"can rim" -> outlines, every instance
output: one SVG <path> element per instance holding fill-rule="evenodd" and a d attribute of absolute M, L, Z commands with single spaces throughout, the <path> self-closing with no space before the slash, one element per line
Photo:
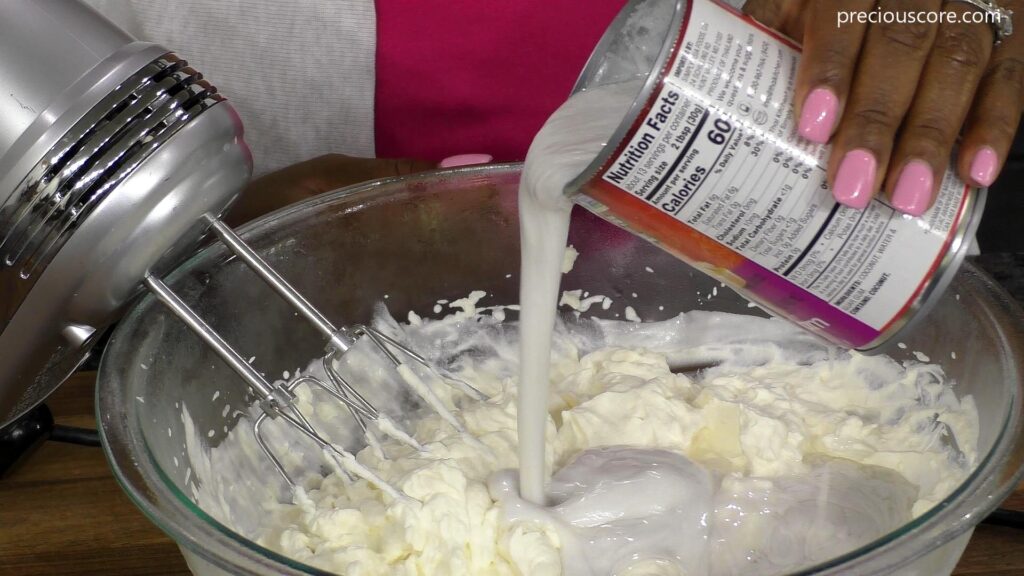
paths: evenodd
<path fill-rule="evenodd" d="M 955 248 L 948 250 L 939 265 L 939 272 L 926 282 L 924 288 L 912 301 L 909 308 L 897 322 L 868 345 L 857 350 L 871 354 L 882 352 L 890 344 L 897 341 L 900 336 L 913 330 L 935 307 L 962 266 L 975 237 L 987 199 L 988 188 L 974 188 L 973 193 L 969 190 L 965 191 L 967 205 L 964 209 L 964 218 L 958 226 L 951 243 Z"/>
<path fill-rule="evenodd" d="M 578 194 L 583 185 L 594 177 L 615 153 L 618 147 L 624 140 L 635 122 L 647 105 L 649 97 L 662 79 L 660 72 L 665 66 L 685 31 L 681 26 L 690 13 L 691 0 L 675 0 L 674 12 L 668 27 L 668 33 L 662 43 L 662 47 L 641 88 L 633 100 L 616 129 L 604 145 L 602 149 L 579 175 L 569 182 L 564 191 L 567 196 L 574 196 Z M 587 89 L 586 80 L 593 76 L 610 46 L 630 17 L 640 5 L 651 0 L 629 0 L 609 26 L 592 52 L 571 91 L 572 96 Z"/>

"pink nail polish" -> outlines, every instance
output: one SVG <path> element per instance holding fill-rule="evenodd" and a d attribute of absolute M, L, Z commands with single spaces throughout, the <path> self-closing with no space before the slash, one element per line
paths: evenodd
<path fill-rule="evenodd" d="M 934 180 L 934 175 L 931 165 L 921 160 L 912 160 L 905 165 L 900 174 L 894 189 L 892 200 L 892 204 L 897 210 L 913 216 L 919 216 L 923 214 L 931 202 Z"/>
<path fill-rule="evenodd" d="M 804 102 L 798 125 L 798 133 L 805 139 L 818 143 L 826 143 L 829 139 L 837 118 L 838 106 L 838 100 L 833 91 L 827 88 L 816 88 L 809 93 Z"/>
<path fill-rule="evenodd" d="M 863 149 L 855 149 L 846 153 L 841 162 L 837 172 L 833 189 L 833 194 L 836 200 L 842 204 L 855 208 L 861 209 L 867 206 L 873 195 L 877 170 L 877 161 L 871 152 Z"/>
<path fill-rule="evenodd" d="M 493 161 L 493 157 L 488 154 L 462 154 L 445 158 L 438 164 L 439 168 L 451 168 L 460 166 L 464 166 L 480 164 L 487 164 Z"/>
<path fill-rule="evenodd" d="M 970 177 L 978 184 L 985 187 L 989 186 L 994 182 L 999 163 L 997 154 L 994 149 L 988 146 L 984 146 L 976 152 L 970 167 Z"/>

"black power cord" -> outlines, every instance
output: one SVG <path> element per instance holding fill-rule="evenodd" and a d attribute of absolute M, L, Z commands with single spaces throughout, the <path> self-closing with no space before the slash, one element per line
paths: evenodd
<path fill-rule="evenodd" d="M 984 519 L 982 520 L 982 524 L 1020 529 L 1024 529 L 1024 512 L 1020 511 L 1001 508 L 994 511 Z"/>
<path fill-rule="evenodd" d="M 90 429 L 84 428 L 60 425 L 55 425 L 52 430 L 48 440 L 59 442 L 87 446 L 97 447 L 101 446 L 98 431 Z"/>
<path fill-rule="evenodd" d="M 55 425 L 51 412 L 45 404 L 40 404 L 9 425 L 0 429 L 0 479 L 11 472 L 40 446 L 48 440 L 92 447 L 100 447 L 99 433 L 92 429 Z"/>
<path fill-rule="evenodd" d="M 4 477 L 30 456 L 40 446 L 46 441 L 55 426 L 51 412 L 45 404 L 40 404 L 23 415 L 19 419 L 0 429 L 0 478 Z"/>

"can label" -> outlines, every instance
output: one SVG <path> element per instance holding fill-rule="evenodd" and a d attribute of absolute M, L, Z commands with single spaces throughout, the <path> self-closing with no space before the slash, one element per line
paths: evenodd
<path fill-rule="evenodd" d="M 791 104 L 800 48 L 728 7 L 706 0 L 691 0 L 672 54 L 643 111 L 611 157 L 582 190 L 623 222 L 754 300 L 832 340 L 854 348 L 869 347 L 908 312 L 939 268 L 967 213 L 970 189 L 950 171 L 944 176 L 934 206 L 919 219 L 899 213 L 879 199 L 862 211 L 836 203 L 826 183 L 827 147 L 798 139 Z"/>

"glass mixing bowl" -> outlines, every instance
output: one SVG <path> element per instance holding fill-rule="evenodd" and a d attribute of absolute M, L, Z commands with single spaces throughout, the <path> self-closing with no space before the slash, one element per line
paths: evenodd
<path fill-rule="evenodd" d="M 485 304 L 517 302 L 519 258 L 516 195 L 520 165 L 500 165 L 444 171 L 376 182 L 330 193 L 284 209 L 242 229 L 243 237 L 335 323 L 366 323 L 380 297 L 399 319 L 411 310 L 428 317 L 438 299 L 463 297 L 471 290 L 486 290 Z M 224 471 L 193 468 L 182 448 L 184 429 L 180 406 L 187 407 L 206 444 L 216 447 L 231 428 L 249 423 L 225 406 L 241 406 L 247 396 L 245 384 L 183 325 L 147 296 L 119 324 L 102 359 L 97 390 L 97 409 L 105 450 L 116 476 L 137 507 L 179 543 L 193 570 L 200 574 L 322 574 L 270 551 L 228 528 L 195 504 L 190 487 Z M 900 361 L 916 350 L 940 361 L 959 393 L 973 395 L 980 415 L 979 465 L 963 485 L 933 509 L 883 538 L 800 574 L 949 574 L 960 556 L 974 526 L 1016 486 L 1024 461 L 1021 369 L 1024 364 L 1024 317 L 1017 306 L 989 277 L 968 262 L 938 306 L 904 340 L 906 347 L 883 350 Z M 324 350 L 320 335 L 220 245 L 209 246 L 168 277 L 168 283 L 245 357 L 255 356 L 257 369 L 272 375 L 304 365 Z M 697 298 L 719 284 L 665 253 L 582 210 L 576 210 L 570 241 L 581 253 L 562 288 L 580 287 L 616 298 L 615 306 L 595 312 L 610 318 L 629 303 L 644 320 L 664 319 L 697 308 L 751 314 L 746 302 L 724 288 L 710 301 Z"/>

